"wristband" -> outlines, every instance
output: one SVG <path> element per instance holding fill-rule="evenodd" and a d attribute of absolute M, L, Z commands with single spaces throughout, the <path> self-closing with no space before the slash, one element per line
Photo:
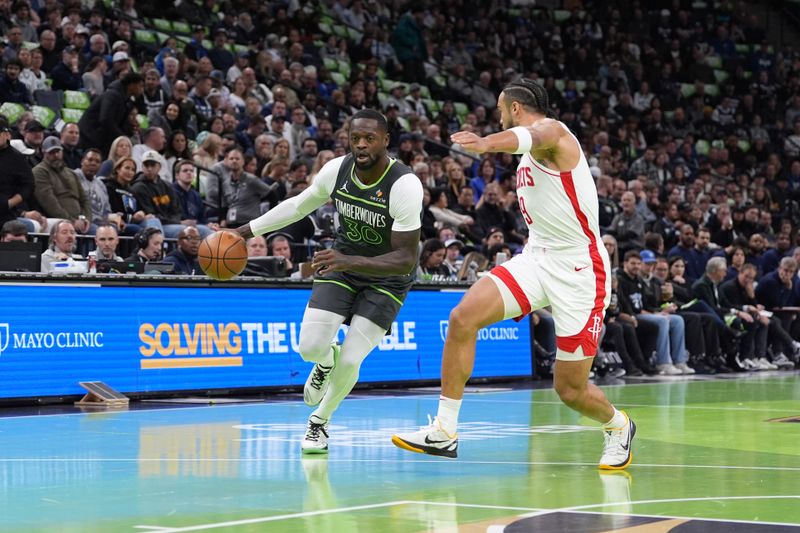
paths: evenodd
<path fill-rule="evenodd" d="M 518 126 L 509 130 L 517 137 L 518 144 L 517 149 L 512 153 L 517 154 L 524 154 L 530 152 L 533 142 L 530 133 L 526 127 Z"/>

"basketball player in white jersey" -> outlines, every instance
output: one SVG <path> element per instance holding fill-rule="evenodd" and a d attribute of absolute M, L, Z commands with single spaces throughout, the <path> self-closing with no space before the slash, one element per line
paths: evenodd
<path fill-rule="evenodd" d="M 579 142 L 561 122 L 546 117 L 548 98 L 544 88 L 531 80 L 522 79 L 507 86 L 497 100 L 505 131 L 482 138 L 470 132 L 459 132 L 451 136 L 451 141 L 474 153 L 503 152 L 522 155 L 517 171 L 517 192 L 521 211 L 529 227 L 529 241 L 522 253 L 494 269 L 471 287 L 457 307 L 451 312 L 442 365 L 442 388 L 437 417 L 417 432 L 393 435 L 392 442 L 405 450 L 454 458 L 457 454 L 457 421 L 465 385 L 473 370 L 477 332 L 482 328 L 508 318 L 521 318 L 536 309 L 551 305 L 556 327 L 557 353 L 554 374 L 554 387 L 563 402 L 583 415 L 604 424 L 605 444 L 599 467 L 608 470 L 625 469 L 632 460 L 631 444 L 636 428 L 626 414 L 614 408 L 599 388 L 589 383 L 588 379 L 610 295 L 610 263 L 599 232 L 596 188 Z"/>

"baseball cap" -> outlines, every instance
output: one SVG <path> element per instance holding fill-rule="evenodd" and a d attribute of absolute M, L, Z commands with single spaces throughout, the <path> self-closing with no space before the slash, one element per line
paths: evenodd
<path fill-rule="evenodd" d="M 224 81 L 225 77 L 222 71 L 218 70 L 214 70 L 213 69 L 209 75 L 210 78 Z"/>
<path fill-rule="evenodd" d="M 388 103 L 386 106 L 385 110 L 388 111 L 392 109 L 399 110 L 399 106 L 395 103 Z"/>
<path fill-rule="evenodd" d="M 26 125 L 24 129 L 25 132 L 45 131 L 45 127 L 37 120 L 30 120 Z"/>
<path fill-rule="evenodd" d="M 649 264 L 650 263 L 655 263 L 656 261 L 656 256 L 654 252 L 650 250 L 642 250 L 640 253 L 641 258 L 643 263 Z"/>
<path fill-rule="evenodd" d="M 129 60 L 129 57 L 126 51 L 118 51 L 113 54 L 112 58 L 112 62 L 127 61 Z"/>
<path fill-rule="evenodd" d="M 211 97 L 221 97 L 222 95 L 221 91 L 215 88 L 213 89 L 211 89 L 208 95 L 209 99 Z"/>
<path fill-rule="evenodd" d="M 49 136 L 43 141 L 42 146 L 42 153 L 49 153 L 56 150 L 62 150 L 63 148 L 59 138 L 55 136 Z"/>
<path fill-rule="evenodd" d="M 492 226 L 494 227 L 490 227 L 486 234 L 486 237 L 488 237 L 495 233 L 504 233 L 503 229 L 501 227 L 497 226 Z"/>
<path fill-rule="evenodd" d="M 409 91 L 412 92 L 418 90 L 422 89 L 421 88 L 420 84 L 415 82 L 415 83 L 410 84 Z"/>
<path fill-rule="evenodd" d="M 408 133 L 405 133 L 400 135 L 399 142 L 412 141 L 413 139 L 412 135 Z"/>
<path fill-rule="evenodd" d="M 391 89 L 393 90 L 398 88 L 405 89 L 405 85 L 402 83 L 397 83 L 393 85 Z"/>
<path fill-rule="evenodd" d="M 444 243 L 445 247 L 446 248 L 450 248 L 448 247 L 456 245 L 460 249 L 464 247 L 464 243 L 461 241 L 457 239 L 449 239 Z"/>
<path fill-rule="evenodd" d="M 154 150 L 149 150 L 143 153 L 142 159 L 142 163 L 149 162 L 154 162 L 161 163 L 161 156 Z"/>
<path fill-rule="evenodd" d="M 10 142 L 11 147 L 15 149 L 23 155 L 31 155 L 35 153 L 34 149 L 29 147 L 20 139 L 11 139 Z"/>
<path fill-rule="evenodd" d="M 122 40 L 118 40 L 113 43 L 112 47 L 112 51 L 116 51 L 119 48 L 123 46 L 127 46 L 128 44 L 126 41 Z"/>

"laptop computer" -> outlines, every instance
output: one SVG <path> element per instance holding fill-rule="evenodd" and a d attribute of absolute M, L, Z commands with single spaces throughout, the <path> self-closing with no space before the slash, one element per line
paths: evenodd
<path fill-rule="evenodd" d="M 96 267 L 96 273 L 115 274 L 135 273 L 140 274 L 144 272 L 144 263 L 133 261 L 98 261 Z"/>
<path fill-rule="evenodd" d="M 21 241 L 13 241 L 9 242 L 0 242 L 0 271 L 9 272 L 40 272 L 41 264 L 41 244 Z"/>

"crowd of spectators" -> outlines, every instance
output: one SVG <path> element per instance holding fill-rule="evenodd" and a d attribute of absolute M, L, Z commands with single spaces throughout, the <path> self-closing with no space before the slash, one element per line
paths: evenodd
<path fill-rule="evenodd" d="M 450 135 L 460 129 L 486 134 L 501 130 L 496 98 L 505 83 L 523 76 L 539 81 L 548 91 L 552 116 L 564 121 L 582 142 L 598 187 L 600 224 L 619 282 L 607 320 L 606 351 L 618 353 L 628 373 L 657 371 L 669 374 L 749 368 L 788 367 L 797 356 L 798 322 L 791 309 L 800 305 L 795 247 L 800 216 L 800 53 L 768 39 L 756 15 L 743 3 L 701 3 L 684 0 L 586 2 L 564 0 L 561 10 L 537 9 L 504 1 L 375 2 L 327 0 L 317 2 L 180 0 L 169 5 L 131 0 L 111 3 L 50 0 L 0 0 L 0 102 L 40 106 L 67 91 L 83 91 L 91 100 L 81 117 L 44 123 L 29 109 L 0 124 L 0 222 L 20 222 L 30 232 L 51 232 L 53 261 L 78 252 L 116 257 L 108 242 L 119 235 L 134 237 L 131 259 L 162 260 L 164 238 L 177 244 L 170 260 L 179 272 L 199 273 L 192 259 L 199 239 L 220 228 L 242 224 L 304 189 L 325 162 L 348 152 L 347 118 L 366 106 L 384 111 L 389 124 L 390 152 L 413 169 L 425 187 L 419 280 L 476 279 L 480 272 L 522 250 L 528 234 L 516 197 L 513 155 L 470 156 L 449 142 Z M 252 255 L 283 255 L 289 274 L 299 275 L 299 265 L 315 247 L 328 245 L 338 223 L 330 204 L 267 241 L 250 243 Z M 552 317 L 541 311 L 533 320 L 545 330 Z M 548 351 L 556 349 L 550 334 L 539 339 Z M 173 32 L 157 33 L 171 19 Z"/>

